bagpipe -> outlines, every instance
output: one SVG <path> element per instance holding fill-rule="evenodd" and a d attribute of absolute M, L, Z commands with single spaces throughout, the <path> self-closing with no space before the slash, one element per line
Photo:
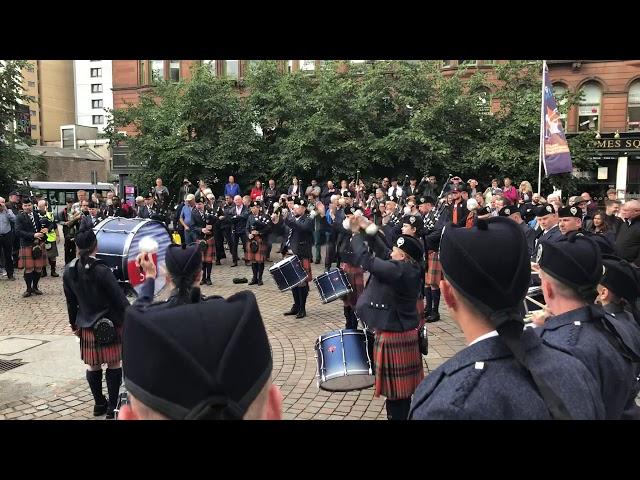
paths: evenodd
<path fill-rule="evenodd" d="M 452 176 L 450 173 L 446 182 L 445 181 L 441 191 L 440 195 L 436 201 L 437 206 L 435 206 L 429 213 L 424 220 L 424 226 L 427 231 L 432 231 L 435 229 L 439 219 L 448 207 L 448 205 L 445 200 L 446 197 L 444 193 L 445 188 Z"/>

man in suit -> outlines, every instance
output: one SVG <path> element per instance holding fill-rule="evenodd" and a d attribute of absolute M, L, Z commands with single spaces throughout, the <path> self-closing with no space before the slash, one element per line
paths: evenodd
<path fill-rule="evenodd" d="M 99 208 L 97 204 L 93 202 L 89 202 L 89 215 L 84 215 L 81 220 L 79 230 L 82 231 L 88 229 L 92 229 L 96 227 L 103 219 L 100 213 Z"/>
<path fill-rule="evenodd" d="M 409 178 L 409 185 L 405 187 L 404 192 L 404 197 L 405 199 L 411 196 L 418 198 L 422 195 L 422 188 L 417 185 L 417 179 L 414 175 Z"/>
<path fill-rule="evenodd" d="M 238 266 L 238 244 L 241 240 L 243 247 L 247 244 L 246 224 L 249 214 L 249 209 L 244 205 L 242 197 L 240 195 L 236 195 L 233 200 L 233 205 L 225 209 L 225 214 L 229 223 L 231 224 L 231 239 L 230 248 L 233 260 L 232 268 Z M 245 261 L 246 265 L 250 263 Z"/>

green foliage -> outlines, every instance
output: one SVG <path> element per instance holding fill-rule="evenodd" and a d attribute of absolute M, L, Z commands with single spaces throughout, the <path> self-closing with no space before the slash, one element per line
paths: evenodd
<path fill-rule="evenodd" d="M 5 194 L 16 186 L 16 181 L 31 177 L 43 172 L 45 162 L 42 157 L 31 155 L 27 146 L 33 144 L 33 140 L 20 138 L 14 130 L 14 125 L 17 119 L 16 106 L 34 101 L 33 97 L 27 96 L 24 92 L 22 86 L 22 69 L 29 69 L 33 67 L 26 61 L 20 60 L 0 61 L 0 194 Z"/>
<path fill-rule="evenodd" d="M 491 82 L 483 72 L 470 75 L 463 68 L 450 75 L 444 75 L 435 61 L 379 61 L 372 64 L 343 65 L 328 61 L 316 72 L 283 73 L 274 60 L 252 63 L 241 85 L 240 96 L 233 81 L 214 77 L 206 67 L 196 67 L 190 81 L 156 83 L 153 90 L 143 94 L 138 105 L 115 111 L 107 130 L 113 141 L 118 141 L 117 129 L 132 123 L 140 133 L 127 139 L 133 160 L 146 166 L 138 175 L 139 185 L 151 185 L 155 176 L 161 175 L 169 186 L 177 189 L 183 177 L 225 180 L 227 175 L 235 173 L 246 189 L 256 179 L 274 178 L 283 187 L 295 174 L 308 184 L 311 179 L 353 179 L 358 168 L 365 181 L 390 175 L 435 173 L 439 178 L 451 173 L 466 176 L 473 175 L 486 181 L 495 176 L 510 175 L 516 182 L 525 179 L 536 185 L 538 171 L 540 103 L 540 62 L 513 61 L 496 66 L 497 79 Z M 570 140 L 575 167 L 590 168 L 586 145 L 591 135 L 581 133 Z M 569 185 L 577 180 L 568 175 L 551 178 L 555 186 Z M 491 96 L 499 102 L 499 108 L 490 113 Z M 577 102 L 577 95 L 572 94 L 563 108 Z"/>

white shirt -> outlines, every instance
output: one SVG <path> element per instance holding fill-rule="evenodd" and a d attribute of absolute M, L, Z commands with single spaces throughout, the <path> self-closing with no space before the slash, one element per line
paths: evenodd
<path fill-rule="evenodd" d="M 393 186 L 388 189 L 388 196 L 391 196 L 398 197 L 402 196 L 402 189 L 400 186 L 394 187 Z"/>
<path fill-rule="evenodd" d="M 236 206 L 236 212 L 237 216 L 241 215 L 242 209 L 244 207 L 240 207 Z"/>
<path fill-rule="evenodd" d="M 481 341 L 489 338 L 494 337 L 499 335 L 497 331 L 498 330 L 493 330 L 477 338 L 468 345 L 469 346 L 470 346 Z"/>

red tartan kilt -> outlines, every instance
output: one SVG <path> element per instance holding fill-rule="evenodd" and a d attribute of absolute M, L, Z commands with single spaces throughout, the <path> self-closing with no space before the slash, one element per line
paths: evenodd
<path fill-rule="evenodd" d="M 425 302 L 424 297 L 420 295 L 417 301 L 417 311 L 419 320 L 422 321 L 424 320 Z"/>
<path fill-rule="evenodd" d="M 351 285 L 352 292 L 342 298 L 344 305 L 354 307 L 357 303 L 358 298 L 363 292 L 365 287 L 364 283 L 364 271 L 359 267 L 347 263 L 341 262 L 340 267 L 345 273 Z"/>
<path fill-rule="evenodd" d="M 267 242 L 263 240 L 261 236 L 257 235 L 253 238 L 258 244 L 258 251 L 254 253 L 251 250 L 250 245 L 252 240 L 248 241 L 245 246 L 245 255 L 246 261 L 257 263 L 264 263 L 266 259 L 268 251 L 268 247 Z"/>
<path fill-rule="evenodd" d="M 213 236 L 205 236 L 204 240 L 206 241 L 207 247 L 202 253 L 202 259 L 203 263 L 213 263 L 215 256 L 215 240 Z"/>
<path fill-rule="evenodd" d="M 417 329 L 413 329 L 405 332 L 376 331 L 374 348 L 375 382 L 375 396 L 384 396 L 391 400 L 405 399 L 410 398 L 424 377 L 422 358 L 419 350 Z"/>
<path fill-rule="evenodd" d="M 20 247 L 19 254 L 19 261 L 18 268 L 28 270 L 41 269 L 47 265 L 47 257 L 46 250 L 42 244 L 42 256 L 36 260 L 32 256 L 32 246 L 26 246 Z"/>
<path fill-rule="evenodd" d="M 85 364 L 92 366 L 96 365 L 100 365 L 108 363 L 115 363 L 121 361 L 122 339 L 123 325 L 116 327 L 116 339 L 111 345 L 101 345 L 96 342 L 92 328 L 80 328 L 80 350 L 81 358 Z"/>
<path fill-rule="evenodd" d="M 313 277 L 312 278 L 311 260 L 307 258 L 300 258 L 301 263 L 303 268 L 307 273 L 306 281 L 307 283 L 311 282 Z"/>
<path fill-rule="evenodd" d="M 425 281 L 426 285 L 435 287 L 439 288 L 440 281 L 442 280 L 442 272 L 441 263 L 439 259 L 439 252 L 431 251 L 428 255 L 428 260 L 427 269 L 425 277 Z"/>

